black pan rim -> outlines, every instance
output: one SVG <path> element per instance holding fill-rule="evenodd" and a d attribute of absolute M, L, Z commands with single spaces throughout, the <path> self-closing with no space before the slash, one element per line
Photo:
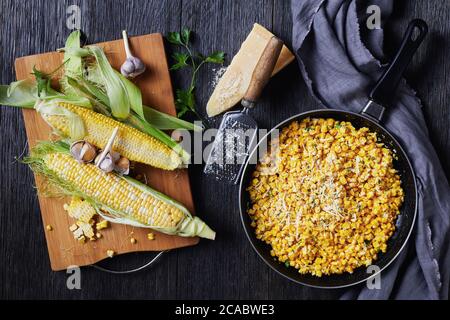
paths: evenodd
<path fill-rule="evenodd" d="M 394 136 L 386 129 L 382 125 L 370 118 L 355 112 L 332 109 L 316 109 L 294 115 L 282 121 L 272 128 L 258 143 L 252 151 L 247 159 L 241 174 L 239 189 L 239 207 L 241 223 L 247 238 L 253 249 L 264 262 L 267 265 L 278 274 L 291 281 L 308 287 L 322 289 L 337 289 L 351 287 L 369 280 L 375 277 L 392 264 L 404 249 L 410 238 L 412 232 L 414 228 L 417 216 L 417 209 L 418 205 L 417 196 L 417 183 L 415 173 L 408 156 L 402 146 Z M 398 146 L 400 150 L 404 155 L 413 179 L 415 194 L 415 205 L 413 215 L 413 220 L 407 235 L 402 245 L 396 254 L 392 257 L 390 261 L 377 272 L 373 274 L 369 275 L 365 279 L 344 285 L 334 286 L 326 286 L 314 285 L 297 280 L 278 270 L 264 257 L 256 247 L 247 229 L 247 225 L 244 219 L 244 214 L 248 214 L 243 210 L 242 201 L 242 197 L 244 178 L 244 173 L 246 172 L 249 165 L 249 161 L 257 150 L 259 145 L 275 130 L 298 118 L 308 116 L 308 115 L 320 112 L 331 112 L 347 114 L 363 118 L 378 127 L 388 135 Z"/>

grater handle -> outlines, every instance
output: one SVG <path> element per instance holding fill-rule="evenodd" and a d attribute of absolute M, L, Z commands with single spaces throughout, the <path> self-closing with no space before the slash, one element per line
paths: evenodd
<path fill-rule="evenodd" d="M 283 43 L 278 37 L 272 36 L 265 48 L 264 51 L 259 60 L 252 75 L 249 86 L 241 102 L 242 106 L 246 108 L 250 108 L 254 107 L 264 88 L 268 82 L 271 76 L 281 51 Z"/>

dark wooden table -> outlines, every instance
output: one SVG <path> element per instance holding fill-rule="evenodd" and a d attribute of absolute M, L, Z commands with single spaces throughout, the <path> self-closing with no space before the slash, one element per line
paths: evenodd
<path fill-rule="evenodd" d="M 20 110 L 1 107 L 0 112 L 0 288 L 0 298 L 52 298 L 75 299 L 81 298 L 160 299 L 180 298 L 205 299 L 223 298 L 274 299 L 325 299 L 338 297 L 341 292 L 313 289 L 294 284 L 274 273 L 260 260 L 247 242 L 238 217 L 237 189 L 204 179 L 201 165 L 191 166 L 190 173 L 197 211 L 219 233 L 216 241 L 203 241 L 197 246 L 167 253 L 153 268 L 134 274 L 121 276 L 106 274 L 91 268 L 82 269 L 81 290 L 69 290 L 66 286 L 67 274 L 63 272 L 52 272 L 50 268 L 33 178 L 29 169 L 13 159 L 23 153 L 26 145 L 25 131 Z M 183 1 L 179 0 L 129 1 L 74 1 L 21 1 L 1 0 L 0 8 L 0 83 L 5 84 L 15 80 L 13 64 L 15 57 L 55 50 L 62 46 L 69 32 L 66 26 L 66 8 L 73 3 L 79 5 L 82 13 L 81 27 L 86 32 L 91 43 L 119 38 L 121 29 L 125 28 L 133 35 L 160 32 L 164 34 L 187 26 L 196 32 L 195 47 L 201 51 L 223 50 L 233 57 L 255 21 L 262 24 L 279 36 L 290 46 L 292 25 L 289 0 L 247 0 Z M 430 35 L 412 63 L 407 78 L 422 99 L 432 141 L 438 152 L 448 178 L 450 178 L 450 79 L 450 2 L 438 0 L 428 1 L 396 1 L 394 17 L 387 27 L 386 49 L 390 54 L 394 51 L 408 21 L 415 16 L 429 21 Z M 252 112 L 262 128 L 268 128 L 289 116 L 319 106 L 308 93 L 297 66 L 295 62 L 273 79 L 265 91 L 261 104 Z M 206 68 L 200 75 L 198 92 L 199 112 L 203 113 L 210 91 L 211 69 Z M 173 73 L 172 78 L 175 87 L 186 83 L 187 79 L 182 75 Z"/>

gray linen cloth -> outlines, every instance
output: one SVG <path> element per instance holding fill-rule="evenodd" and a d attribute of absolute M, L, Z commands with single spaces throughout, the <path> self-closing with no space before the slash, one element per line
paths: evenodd
<path fill-rule="evenodd" d="M 398 89 L 394 103 L 387 109 L 383 122 L 386 128 L 401 142 L 412 162 L 417 177 L 418 191 L 418 214 L 415 227 L 407 246 L 397 258 L 381 275 L 381 289 L 370 289 L 364 284 L 346 289 L 341 299 L 448 299 L 450 264 L 449 227 L 450 207 L 450 188 L 436 153 L 430 141 L 420 102 L 415 93 L 403 80 Z M 291 0 L 291 6 L 293 21 L 293 48 L 297 56 L 302 74 L 312 94 L 326 107 L 359 112 L 366 103 L 369 92 L 385 68 L 378 59 L 383 59 L 383 29 L 369 30 L 366 26 L 366 10 L 369 5 L 377 5 L 381 10 L 383 21 L 391 15 L 394 0 Z"/>

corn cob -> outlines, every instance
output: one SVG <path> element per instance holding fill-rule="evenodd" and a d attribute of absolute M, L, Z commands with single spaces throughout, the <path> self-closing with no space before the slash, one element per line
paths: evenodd
<path fill-rule="evenodd" d="M 89 203 L 79 198 L 75 197 L 73 197 L 69 205 L 64 204 L 64 209 L 68 212 L 69 216 L 77 220 L 85 223 L 89 223 L 91 220 L 97 213 L 94 207 Z"/>
<path fill-rule="evenodd" d="M 86 132 L 86 136 L 83 139 L 99 148 L 103 148 L 106 144 L 114 129 L 118 126 L 119 130 L 112 148 L 123 156 L 133 161 L 139 162 L 163 169 L 168 170 L 173 170 L 183 165 L 181 157 L 176 152 L 160 141 L 134 128 L 103 115 L 85 108 L 61 102 L 58 106 L 78 115 L 83 121 Z M 63 115 L 55 115 L 40 113 L 44 120 L 63 137 L 70 137 L 70 122 L 68 118 Z"/>
<path fill-rule="evenodd" d="M 84 236 L 88 237 L 91 240 L 95 240 L 95 237 L 94 230 L 91 224 L 79 221 L 76 223 L 83 232 Z"/>
<path fill-rule="evenodd" d="M 73 234 L 75 239 L 77 239 L 84 244 L 86 237 L 91 240 L 95 240 L 95 235 L 94 231 L 93 226 L 95 222 L 93 218 L 97 213 L 95 209 L 89 202 L 77 197 L 73 197 L 69 205 L 65 204 L 64 209 L 68 212 L 69 216 L 77 220 L 76 223 L 69 227 L 69 229 Z"/>
<path fill-rule="evenodd" d="M 33 154 L 26 161 L 38 172 L 44 173 L 48 176 L 53 175 L 53 181 L 59 181 L 60 187 L 65 188 L 70 185 L 71 191 L 76 190 L 85 198 L 91 199 L 104 210 L 110 213 L 114 217 L 110 217 L 112 222 L 124 223 L 138 226 L 151 228 L 169 234 L 175 234 L 183 236 L 198 236 L 214 240 L 215 234 L 199 217 L 192 217 L 188 210 L 180 204 L 164 195 L 130 178 L 119 176 L 113 173 L 105 173 L 92 164 L 81 164 L 67 153 L 50 151 L 39 158 L 33 158 Z M 36 162 L 42 168 L 36 169 Z"/>

